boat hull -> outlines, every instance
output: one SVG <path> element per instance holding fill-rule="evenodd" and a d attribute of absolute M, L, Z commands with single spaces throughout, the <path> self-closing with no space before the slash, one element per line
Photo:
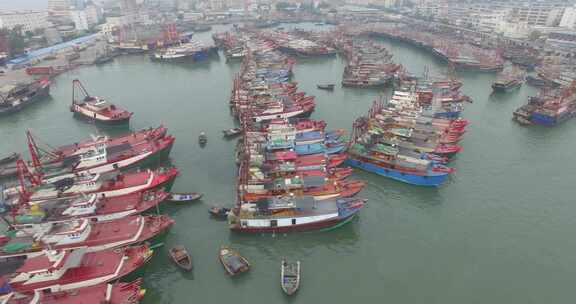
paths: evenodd
<path fill-rule="evenodd" d="M 359 210 L 356 211 L 343 217 L 337 217 L 327 220 L 297 225 L 278 227 L 243 227 L 239 225 L 233 225 L 230 229 L 235 232 L 246 233 L 290 233 L 295 232 L 318 231 L 325 231 L 335 229 L 344 225 L 350 222 L 357 214 Z"/>
<path fill-rule="evenodd" d="M 51 86 L 47 85 L 36 92 L 34 96 L 30 97 L 31 98 L 15 106 L 11 107 L 4 108 L 0 108 L 0 116 L 3 115 L 15 113 L 32 104 L 42 100 L 49 96 L 50 87 Z"/>
<path fill-rule="evenodd" d="M 444 183 L 447 178 L 449 174 L 447 173 L 438 173 L 434 175 L 418 175 L 401 172 L 397 170 L 393 170 L 381 167 L 377 165 L 367 162 L 355 159 L 349 158 L 345 161 L 347 165 L 380 175 L 394 179 L 403 182 L 414 185 L 423 186 L 439 186 Z"/>

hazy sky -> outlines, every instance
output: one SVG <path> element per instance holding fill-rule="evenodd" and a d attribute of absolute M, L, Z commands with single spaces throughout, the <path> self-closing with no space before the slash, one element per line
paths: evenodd
<path fill-rule="evenodd" d="M 9 10 L 20 9 L 46 9 L 48 0 L 0 0 L 0 10 L 4 10 L 9 9 Z"/>

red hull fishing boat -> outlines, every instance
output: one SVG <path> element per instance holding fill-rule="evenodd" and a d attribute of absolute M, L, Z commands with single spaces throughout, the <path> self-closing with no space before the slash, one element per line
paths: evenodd
<path fill-rule="evenodd" d="M 72 175 L 57 179 L 48 183 L 35 179 L 33 175 L 29 173 L 24 173 L 20 174 L 20 186 L 6 189 L 4 195 L 10 205 L 16 205 L 21 202 L 26 202 L 30 204 L 37 204 L 56 199 L 71 197 L 75 197 L 81 195 L 94 193 L 101 197 L 114 197 L 162 187 L 168 191 L 171 187 L 174 179 L 179 171 L 175 168 L 161 168 L 154 170 L 148 170 L 124 173 L 112 173 L 104 175 L 95 174 L 78 176 Z M 33 187 L 28 187 L 24 180 L 27 176 L 31 182 Z"/>
<path fill-rule="evenodd" d="M 52 200 L 39 204 L 27 205 L 29 204 L 21 204 L 6 220 L 13 226 L 17 228 L 21 225 L 25 225 L 39 223 L 54 223 L 76 219 L 85 218 L 97 221 L 105 221 L 118 219 L 133 215 L 140 214 L 150 209 L 155 207 L 170 196 L 171 194 L 161 189 L 160 190 L 144 191 L 113 197 L 99 197 L 95 194 L 78 196 L 73 198 Z"/>
<path fill-rule="evenodd" d="M 12 259 L 10 263 L 14 270 L 8 280 L 9 288 L 16 292 L 30 292 L 36 290 L 45 290 L 62 291 L 93 286 L 117 280 L 129 274 L 144 265 L 153 256 L 153 251 L 145 245 L 120 248 L 96 252 L 87 252 L 87 248 L 59 251 L 48 251 L 39 256 L 25 259 Z"/>
<path fill-rule="evenodd" d="M 101 284 L 93 286 L 85 287 L 62 291 L 58 290 L 51 291 L 47 290 L 39 290 L 21 293 L 11 293 L 5 296 L 4 298 L 0 297 L 0 303 L 5 304 L 80 304 L 78 303 L 87 304 L 137 304 L 144 296 L 145 290 L 141 288 L 141 278 L 135 281 L 127 283 L 120 282 L 111 284 Z"/>
<path fill-rule="evenodd" d="M 89 95 L 84 87 L 79 80 L 75 79 L 73 82 L 73 97 L 70 109 L 73 113 L 96 123 L 111 124 L 117 124 L 128 123 L 133 113 L 127 111 L 114 105 L 99 97 Z"/>
<path fill-rule="evenodd" d="M 167 158 L 172 148 L 175 138 L 172 136 L 167 136 L 139 141 L 127 141 L 114 145 L 109 145 L 105 142 L 99 142 L 93 145 L 86 144 L 87 148 L 79 148 L 70 152 L 72 150 L 66 149 L 69 155 L 64 154 L 64 149 L 56 153 L 48 153 L 48 157 L 43 156 L 42 150 L 38 148 L 32 136 L 28 132 L 28 146 L 32 161 L 33 168 L 36 173 L 42 172 L 45 175 L 53 174 L 58 175 L 65 173 L 89 171 L 92 173 L 101 173 L 110 172 L 119 169 L 131 167 L 146 162 L 158 161 Z"/>
<path fill-rule="evenodd" d="M 32 135 L 30 131 L 26 131 L 29 150 L 33 160 L 27 163 L 27 165 L 46 174 L 53 171 L 58 174 L 68 171 L 75 171 L 69 166 L 74 166 L 80 159 L 82 155 L 92 151 L 97 151 L 97 148 L 112 149 L 117 146 L 137 146 L 147 143 L 162 143 L 161 139 L 166 136 L 167 130 L 164 126 L 159 126 L 161 127 L 145 129 L 115 137 L 110 137 L 102 135 L 92 135 L 90 139 L 86 139 L 73 144 L 69 144 L 54 148 L 46 144 L 40 145 L 39 139 Z M 0 176 L 7 177 L 12 177 L 16 176 L 18 171 L 14 160 L 12 163 L 2 164 L 0 168 Z M 166 147 L 164 150 L 144 158 L 141 162 L 165 158 L 169 154 L 171 147 Z M 109 170 L 110 166 L 99 169 L 102 170 Z M 157 151 L 157 146 L 153 148 Z M 121 151 L 115 151 L 116 154 Z M 132 151 L 127 154 L 133 154 Z M 121 164 L 117 164 L 119 168 Z"/>
<path fill-rule="evenodd" d="M 51 162 L 64 159 L 64 158 L 83 153 L 88 150 L 100 145 L 104 145 L 110 147 L 125 144 L 135 144 L 163 138 L 167 133 L 167 128 L 163 126 L 158 126 L 160 127 L 144 129 L 122 135 L 111 137 L 104 135 L 92 135 L 91 138 L 83 140 L 73 144 L 65 145 L 50 149 L 44 149 L 40 150 L 37 146 L 33 136 L 31 136 L 33 146 L 36 146 L 37 153 L 44 152 L 40 160 L 43 164 L 49 161 Z"/>
<path fill-rule="evenodd" d="M 86 247 L 88 252 L 93 252 L 122 247 L 143 242 L 154 237 L 169 228 L 175 222 L 167 216 L 133 216 L 109 221 L 93 222 L 87 219 L 74 220 L 65 222 L 37 224 L 22 226 L 18 229 L 10 231 L 1 238 L 0 257 L 35 256 L 42 255 L 44 250 L 60 250 Z"/>

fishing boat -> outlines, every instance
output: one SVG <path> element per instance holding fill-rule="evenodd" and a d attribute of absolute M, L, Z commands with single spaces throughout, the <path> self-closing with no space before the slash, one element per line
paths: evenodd
<path fill-rule="evenodd" d="M 133 113 L 132 113 L 113 104 L 108 103 L 106 100 L 100 97 L 89 95 L 87 91 L 78 79 L 74 79 L 73 82 L 73 93 L 72 104 L 70 109 L 74 114 L 96 123 L 111 124 L 121 124 L 128 123 Z"/>
<path fill-rule="evenodd" d="M 14 206 L 14 210 L 9 210 L 9 216 L 5 216 L 5 220 L 11 225 L 16 228 L 26 225 L 41 223 L 52 223 L 50 224 L 84 218 L 99 222 L 113 220 L 140 214 L 157 206 L 171 194 L 161 189 L 160 190 L 142 191 L 114 197 L 100 197 L 96 194 L 84 195 L 70 198 L 49 200 L 40 204 L 29 204 L 23 203 L 18 206 Z"/>
<path fill-rule="evenodd" d="M 55 250 L 45 251 L 42 255 L 24 259 L 11 259 L 8 265 L 3 265 L 6 272 L 10 266 L 13 271 L 7 283 L 10 289 L 16 292 L 32 292 L 36 290 L 63 291 L 84 287 L 89 287 L 117 280 L 131 273 L 149 261 L 154 252 L 145 245 L 133 247 L 127 247 L 95 252 L 88 252 L 88 248 L 81 248 L 70 250 Z"/>
<path fill-rule="evenodd" d="M 287 261 L 282 259 L 281 268 L 281 286 L 283 291 L 288 295 L 293 295 L 299 289 L 300 279 L 300 261 L 292 262 Z"/>
<path fill-rule="evenodd" d="M 191 271 L 193 268 L 193 262 L 191 257 L 185 247 L 181 245 L 179 245 L 169 249 L 169 254 L 171 258 L 177 266 L 186 271 Z"/>
<path fill-rule="evenodd" d="M 524 81 L 524 75 L 516 70 L 510 71 L 504 71 L 499 74 L 497 80 L 492 84 L 492 88 L 494 92 L 507 92 L 514 89 L 521 87 L 521 86 Z"/>
<path fill-rule="evenodd" d="M 250 267 L 249 262 L 236 251 L 227 246 L 221 246 L 219 253 L 219 259 L 228 274 L 232 276 L 245 272 L 249 271 Z"/>
<path fill-rule="evenodd" d="M 230 129 L 224 130 L 222 131 L 225 137 L 234 137 L 241 134 L 242 133 L 242 129 L 240 128 L 232 128 Z"/>
<path fill-rule="evenodd" d="M 215 206 L 213 206 L 209 208 L 209 214 L 213 217 L 217 218 L 224 219 L 228 216 L 228 213 L 232 210 L 229 208 Z"/>
<path fill-rule="evenodd" d="M 515 110 L 512 117 L 521 124 L 529 124 L 551 126 L 559 124 L 575 116 L 576 116 L 576 80 L 570 86 L 552 90 L 541 90 L 538 95 L 529 98 L 528 103 Z"/>
<path fill-rule="evenodd" d="M 316 230 L 330 230 L 344 225 L 352 220 L 364 206 L 367 200 L 355 198 L 340 198 L 316 199 L 310 196 L 287 196 L 276 197 L 250 202 L 246 202 L 242 204 L 229 215 L 229 222 L 231 231 L 250 233 L 281 233 L 298 232 Z"/>
<path fill-rule="evenodd" d="M 45 78 L 28 84 L 6 85 L 0 88 L 0 115 L 9 114 L 16 112 L 29 105 L 45 99 L 49 95 L 50 83 L 50 79 Z"/>
<path fill-rule="evenodd" d="M 20 256 L 33 257 L 44 254 L 43 250 L 55 250 L 76 249 L 86 247 L 87 252 L 93 252 L 122 247 L 141 243 L 154 237 L 167 230 L 174 222 L 170 217 L 163 215 L 158 216 L 134 216 L 102 222 L 94 222 L 88 219 L 71 220 L 66 222 L 31 224 L 14 229 L 9 231 L 1 237 L 0 257 L 16 257 Z"/>
<path fill-rule="evenodd" d="M 331 91 L 334 90 L 335 85 L 333 84 L 322 84 L 324 85 L 319 84 L 318 83 L 317 88 L 323 90 L 327 90 Z"/>
<path fill-rule="evenodd" d="M 181 43 L 156 52 L 152 54 L 150 58 L 155 61 L 172 61 L 186 59 L 191 59 L 197 61 L 205 60 L 208 56 L 216 51 L 215 47 L 205 47 L 201 42 L 197 41 L 188 41 L 190 42 Z"/>
<path fill-rule="evenodd" d="M 41 179 L 50 179 L 57 176 L 63 176 L 67 174 L 98 173 L 106 173 L 138 165 L 162 160 L 168 157 L 175 139 L 172 135 L 165 135 L 165 129 L 162 127 L 148 132 L 140 132 L 130 133 L 134 136 L 123 136 L 111 139 L 104 136 L 96 137 L 92 140 L 87 140 L 71 145 L 67 145 L 57 148 L 41 148 L 31 133 L 27 131 L 28 146 L 32 161 L 27 163 L 21 161 L 19 165 L 24 167 L 24 171 L 28 170 L 28 166 L 32 166 L 32 174 Z"/>
<path fill-rule="evenodd" d="M 173 182 L 179 171 L 175 168 L 160 168 L 155 170 L 148 169 L 141 171 L 121 173 L 111 173 L 103 175 L 95 174 L 87 174 L 75 176 L 65 176 L 65 178 L 59 178 L 53 181 L 47 180 L 41 183 L 37 183 L 30 187 L 24 184 L 5 189 L 3 192 L 4 197 L 8 205 L 17 205 L 22 202 L 26 202 L 29 204 L 38 204 L 57 199 L 76 197 L 80 195 L 96 194 L 100 197 L 105 197 L 109 198 L 158 188 L 162 187 L 168 191 L 171 187 Z"/>
<path fill-rule="evenodd" d="M 31 155 L 37 156 L 39 164 L 45 168 L 49 168 L 67 162 L 75 162 L 74 158 L 90 150 L 94 150 L 98 147 L 104 147 L 108 148 L 127 144 L 136 146 L 143 143 L 157 141 L 167 136 L 167 128 L 163 126 L 158 126 L 160 127 L 143 129 L 133 132 L 127 133 L 112 137 L 105 135 L 90 135 L 90 137 L 71 144 L 67 144 L 55 147 L 53 144 L 42 143 L 40 138 L 36 137 L 29 131 L 26 132 L 27 138 L 27 143 Z M 28 165 L 33 166 L 33 161 Z"/>
<path fill-rule="evenodd" d="M 140 302 L 145 294 L 146 290 L 141 288 L 142 279 L 138 279 L 127 283 L 122 282 L 110 283 L 104 283 L 87 287 L 82 287 L 66 290 L 60 290 L 55 287 L 54 290 L 46 289 L 24 292 L 12 292 L 4 297 L 0 296 L 0 303 L 5 304 L 77 304 L 100 304 L 104 303 L 111 304 L 136 304 Z"/>
<path fill-rule="evenodd" d="M 0 159 L 0 165 L 4 165 L 8 164 L 15 163 L 18 158 L 20 158 L 20 154 L 18 153 L 13 153 L 5 157 Z"/>
<path fill-rule="evenodd" d="M 204 194 L 193 192 L 191 193 L 172 193 L 169 198 L 170 201 L 177 202 L 189 202 L 194 201 L 200 199 L 203 195 Z"/>
<path fill-rule="evenodd" d="M 204 133 L 206 132 L 201 132 L 199 136 L 198 141 L 200 145 L 204 145 L 206 144 L 208 139 L 206 134 Z"/>

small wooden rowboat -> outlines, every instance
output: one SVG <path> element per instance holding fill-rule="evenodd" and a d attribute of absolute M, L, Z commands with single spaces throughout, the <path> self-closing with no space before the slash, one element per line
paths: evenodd
<path fill-rule="evenodd" d="M 283 291 L 288 295 L 292 295 L 298 290 L 300 282 L 300 261 L 293 262 L 289 262 L 283 259 L 281 266 L 281 286 Z"/>
<path fill-rule="evenodd" d="M 317 88 L 323 90 L 334 90 L 335 85 L 333 84 L 328 84 L 320 85 L 321 84 L 317 85 Z"/>
<path fill-rule="evenodd" d="M 232 128 L 230 129 L 224 130 L 222 131 L 225 137 L 233 137 L 241 134 L 242 133 L 242 129 L 240 128 Z"/>
<path fill-rule="evenodd" d="M 193 263 L 192 259 L 184 246 L 179 245 L 169 249 L 169 253 L 171 258 L 176 264 L 178 266 L 182 269 L 186 271 L 191 271 L 193 268 Z"/>
<path fill-rule="evenodd" d="M 199 136 L 199 143 L 200 145 L 204 145 L 207 143 L 207 139 L 208 140 L 206 135 L 205 132 L 201 132 Z"/>
<path fill-rule="evenodd" d="M 231 276 L 241 273 L 249 271 L 250 267 L 249 262 L 236 251 L 227 246 L 221 246 L 219 253 L 219 259 L 222 264 L 227 272 Z"/>
<path fill-rule="evenodd" d="M 200 193 L 190 192 L 192 193 L 172 193 L 170 197 L 169 198 L 170 201 L 177 202 L 189 202 L 194 201 L 199 199 L 204 195 Z"/>
<path fill-rule="evenodd" d="M 229 208 L 220 207 L 216 206 L 212 206 L 209 210 L 209 214 L 214 217 L 217 218 L 226 218 L 231 209 Z"/>

